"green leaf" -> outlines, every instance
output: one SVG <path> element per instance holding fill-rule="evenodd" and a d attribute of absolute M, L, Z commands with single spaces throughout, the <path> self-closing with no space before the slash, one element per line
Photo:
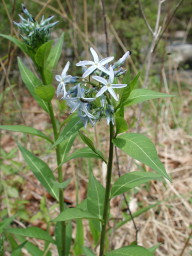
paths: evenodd
<path fill-rule="evenodd" d="M 99 155 L 92 151 L 89 147 L 85 147 L 85 148 L 78 149 L 70 155 L 67 157 L 66 157 L 64 162 L 70 161 L 71 159 L 82 158 L 95 158 L 99 159 L 100 157 Z"/>
<path fill-rule="evenodd" d="M 34 238 L 50 242 L 54 244 L 55 244 L 55 240 L 45 231 L 37 227 L 30 227 L 26 228 L 11 228 L 4 230 L 8 233 L 10 233 L 16 235 L 27 237 Z"/>
<path fill-rule="evenodd" d="M 52 196 L 58 200 L 59 200 L 59 193 L 58 189 L 53 186 L 53 182 L 55 179 L 55 178 L 52 171 L 50 169 L 47 164 L 29 151 L 20 145 L 18 145 L 21 152 L 26 162 L 29 166 L 33 173 L 36 177 L 47 190 Z"/>
<path fill-rule="evenodd" d="M 51 101 L 55 94 L 55 88 L 51 85 L 45 85 L 41 86 L 35 87 L 35 92 L 37 96 L 46 102 L 47 102 Z"/>
<path fill-rule="evenodd" d="M 11 256 L 21 256 L 22 255 L 22 251 L 21 251 L 24 246 L 25 246 L 28 241 L 25 241 L 17 247 L 12 253 Z"/>
<path fill-rule="evenodd" d="M 41 107 L 42 108 L 47 112 L 49 112 L 48 106 L 46 102 L 37 96 L 34 89 L 38 86 L 42 86 L 43 85 L 41 81 L 23 64 L 20 58 L 18 58 L 18 64 L 22 79 L 24 83 L 28 89 L 31 94 Z"/>
<path fill-rule="evenodd" d="M 97 216 L 99 218 L 97 219 L 102 219 L 103 215 L 103 211 L 105 194 L 105 190 L 103 186 L 101 185 L 99 181 L 97 181 L 92 172 L 90 172 L 89 179 L 88 187 L 87 202 L 87 208 L 90 213 Z M 93 224 L 98 231 L 101 231 L 101 222 L 94 220 L 94 223 L 96 224 Z"/>
<path fill-rule="evenodd" d="M 122 247 L 122 248 L 111 251 L 107 253 L 106 252 L 106 256 L 153 256 L 153 253 L 152 253 L 145 248 L 140 246 L 132 245 L 130 246 Z"/>
<path fill-rule="evenodd" d="M 159 243 L 155 245 L 150 248 L 148 248 L 149 251 L 153 253 L 155 253 L 155 252 L 159 247 L 161 244 L 162 243 Z"/>
<path fill-rule="evenodd" d="M 4 230 L 4 228 L 8 226 L 10 223 L 11 225 L 11 223 L 16 217 L 16 215 L 11 216 L 13 217 L 6 218 L 3 220 L 1 220 L 0 227 L 0 235 Z"/>
<path fill-rule="evenodd" d="M 83 123 L 82 122 L 78 116 L 73 116 L 73 119 L 72 117 L 61 132 L 58 139 L 56 141 L 53 146 L 55 146 L 59 144 L 63 141 L 67 139 L 72 135 L 74 135 L 77 131 L 83 127 Z"/>
<path fill-rule="evenodd" d="M 48 57 L 47 60 L 47 64 L 46 64 L 51 70 L 56 66 L 61 55 L 63 42 L 64 40 L 64 33 L 63 33 L 55 46 L 52 47 Z"/>
<path fill-rule="evenodd" d="M 83 251 L 85 255 L 86 256 L 96 256 L 88 247 L 84 247 L 83 250 Z"/>
<path fill-rule="evenodd" d="M 156 171 L 161 175 L 171 181 L 171 180 L 166 171 L 163 165 L 160 161 L 158 157 L 157 152 L 154 145 L 151 141 L 151 140 L 141 134 L 131 133 L 127 134 L 124 134 L 119 136 L 113 140 L 113 143 L 119 148 L 130 156 L 139 161 L 147 165 Z"/>
<path fill-rule="evenodd" d="M 50 142 L 53 143 L 51 139 L 42 132 L 39 130 L 35 129 L 35 128 L 22 125 L 0 125 L 0 129 L 5 130 L 16 132 L 20 132 L 29 134 L 34 135 L 35 135 L 44 139 L 45 139 Z"/>
<path fill-rule="evenodd" d="M 116 134 L 122 133 L 128 130 L 128 125 L 126 121 L 123 117 L 117 116 L 115 118 L 116 132 Z"/>
<path fill-rule="evenodd" d="M 62 189 L 64 189 L 70 184 L 71 180 L 72 179 L 69 179 L 61 183 L 57 182 L 59 181 L 53 180 L 53 183 L 54 187 Z"/>
<path fill-rule="evenodd" d="M 36 246 L 32 243 L 28 241 L 25 245 L 26 250 L 31 254 L 29 255 L 36 256 L 42 256 L 44 255 L 43 251 L 42 251 Z M 25 240 L 23 237 L 19 236 L 17 236 L 17 238 L 20 242 L 24 242 Z"/>
<path fill-rule="evenodd" d="M 134 171 L 136 172 L 131 172 L 121 176 L 117 181 L 113 184 L 111 192 L 111 197 L 113 197 L 121 194 L 128 191 L 133 188 L 138 186 L 151 180 L 162 180 L 162 175 L 159 175 L 155 173 L 149 172 L 144 172 Z"/>
<path fill-rule="evenodd" d="M 127 100 L 128 99 L 131 92 L 133 90 L 137 83 L 140 76 L 140 73 L 138 73 L 130 83 L 131 84 L 129 84 L 121 90 L 121 95 L 120 102 L 117 108 L 118 108 L 122 105 L 124 105 Z"/>
<path fill-rule="evenodd" d="M 101 158 L 105 163 L 106 161 L 103 156 L 103 155 L 100 151 L 96 149 L 93 143 L 89 138 L 79 131 L 79 134 L 83 142 L 88 145 L 88 146 L 93 152 L 99 156 L 99 158 Z"/>
<path fill-rule="evenodd" d="M 79 220 L 76 220 L 76 235 L 75 239 L 74 248 L 75 256 L 79 256 L 83 255 L 83 251 L 84 239 L 84 233 L 83 224 L 81 219 L 77 219 Z"/>
<path fill-rule="evenodd" d="M 61 228 L 62 224 L 61 222 L 57 222 L 55 226 L 55 236 L 57 248 L 59 255 L 59 256 L 63 256 L 62 251 L 61 253 L 62 247 L 62 243 Z M 72 239 L 72 226 L 71 222 L 67 222 L 66 225 L 66 240 L 65 255 L 69 255 L 70 247 Z"/>
<path fill-rule="evenodd" d="M 32 52 L 32 48 L 31 50 L 30 47 L 25 44 L 25 43 L 20 40 L 19 40 L 16 38 L 8 35 L 0 34 L 0 36 L 1 36 L 9 40 L 15 44 L 17 46 L 25 53 L 31 57 L 33 60 L 34 55 L 33 50 Z"/>
<path fill-rule="evenodd" d="M 59 215 L 59 216 L 52 220 L 52 221 L 56 222 L 61 221 L 65 221 L 77 219 L 97 219 L 97 216 L 94 215 L 87 211 L 84 211 L 80 209 L 76 208 L 69 208 L 65 210 Z"/>
<path fill-rule="evenodd" d="M 61 163 L 63 163 L 67 157 L 68 153 L 69 153 L 75 139 L 77 135 L 77 133 L 73 134 L 75 135 L 72 135 L 66 140 L 62 143 L 60 145 L 61 159 Z"/>
<path fill-rule="evenodd" d="M 51 47 L 53 43 L 53 41 L 49 41 L 45 43 L 39 47 L 35 55 L 35 61 L 38 66 L 44 68 L 45 64 L 46 66 L 46 61 L 48 57 L 49 53 L 51 49 Z"/>
<path fill-rule="evenodd" d="M 124 103 L 125 106 L 129 106 L 146 101 L 153 99 L 162 98 L 173 97 L 173 95 L 170 95 L 146 89 L 136 89 L 131 92 L 129 97 Z"/>

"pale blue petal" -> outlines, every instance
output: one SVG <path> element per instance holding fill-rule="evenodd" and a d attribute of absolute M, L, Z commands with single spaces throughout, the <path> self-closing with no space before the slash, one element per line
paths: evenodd
<path fill-rule="evenodd" d="M 60 83 L 57 88 L 57 97 L 61 94 L 63 86 L 63 83 Z"/>
<path fill-rule="evenodd" d="M 95 63 L 93 61 L 89 61 L 85 60 L 86 61 L 81 61 L 76 64 L 76 66 L 81 66 L 92 65 Z"/>
<path fill-rule="evenodd" d="M 64 77 L 65 77 L 70 65 L 70 62 L 68 61 L 65 66 L 62 72 L 61 76 Z"/>
<path fill-rule="evenodd" d="M 58 82 L 61 82 L 62 81 L 62 77 L 60 75 L 56 75 L 55 78 Z"/>
<path fill-rule="evenodd" d="M 114 72 L 112 66 L 110 66 L 109 71 L 110 71 L 109 80 L 110 84 L 112 84 L 114 80 Z"/>
<path fill-rule="evenodd" d="M 80 103 L 76 103 L 78 104 L 74 104 L 74 106 L 71 110 L 71 113 L 75 112 L 79 107 L 80 105 Z"/>
<path fill-rule="evenodd" d="M 84 100 L 90 102 L 95 100 L 95 98 L 81 98 Z"/>
<path fill-rule="evenodd" d="M 88 76 L 95 70 L 96 70 L 96 66 L 92 66 L 88 68 L 85 72 L 82 77 L 84 78 Z"/>
<path fill-rule="evenodd" d="M 107 80 L 99 76 L 92 76 L 92 78 L 105 85 L 109 84 L 107 83 L 109 82 L 105 81 Z"/>
<path fill-rule="evenodd" d="M 106 68 L 102 66 L 98 66 L 97 68 L 103 72 L 109 75 L 110 75 L 110 73 Z"/>
<path fill-rule="evenodd" d="M 102 87 L 96 95 L 96 97 L 98 97 L 102 95 L 106 90 L 107 92 L 108 87 L 107 86 L 103 86 L 105 87 Z"/>
<path fill-rule="evenodd" d="M 103 59 L 98 63 L 101 64 L 102 66 L 108 63 L 114 59 L 114 57 L 112 56 L 110 57 L 108 57 Z"/>
<path fill-rule="evenodd" d="M 95 63 L 98 63 L 99 62 L 99 58 L 95 50 L 91 47 L 90 50 L 93 57 Z"/>
<path fill-rule="evenodd" d="M 118 101 L 118 100 L 117 96 L 112 88 L 108 87 L 108 90 L 112 97 L 117 101 Z"/>
<path fill-rule="evenodd" d="M 127 84 L 111 84 L 111 87 L 114 88 L 123 88 L 127 86 Z"/>
<path fill-rule="evenodd" d="M 69 83 L 72 77 L 71 75 L 67 75 L 66 77 L 65 75 L 64 81 L 65 83 Z"/>

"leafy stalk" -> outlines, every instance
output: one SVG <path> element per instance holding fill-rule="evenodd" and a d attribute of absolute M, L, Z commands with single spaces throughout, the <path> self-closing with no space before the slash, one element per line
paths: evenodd
<path fill-rule="evenodd" d="M 110 124 L 110 134 L 109 151 L 109 155 L 107 168 L 106 187 L 104 204 L 103 219 L 101 235 L 100 242 L 100 252 L 99 256 L 103 256 L 104 255 L 105 245 L 106 229 L 109 217 L 110 196 L 111 190 L 111 178 L 112 174 L 113 156 L 113 152 L 114 148 L 112 140 L 113 140 L 114 134 L 114 126 L 111 121 Z"/>
<path fill-rule="evenodd" d="M 61 154 L 60 147 L 59 143 L 56 147 L 56 152 L 58 171 L 58 179 L 59 183 L 62 183 L 63 181 L 62 169 L 61 160 Z M 55 142 L 58 138 L 58 134 L 55 117 L 54 115 L 53 108 L 51 102 L 49 102 L 48 105 L 50 117 L 52 125 L 54 136 L 54 137 Z M 66 232 L 66 225 L 64 221 L 62 221 L 61 226 L 61 235 L 62 247 L 61 251 L 62 253 L 61 255 L 65 256 Z M 61 188 L 59 188 L 59 199 L 60 213 L 64 211 L 65 207 L 64 202 L 63 189 Z"/>

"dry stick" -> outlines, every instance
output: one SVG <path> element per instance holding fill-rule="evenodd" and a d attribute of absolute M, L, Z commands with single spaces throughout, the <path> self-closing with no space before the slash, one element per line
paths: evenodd
<path fill-rule="evenodd" d="M 83 1 L 84 13 L 84 29 L 85 35 L 86 49 L 85 48 L 86 54 L 86 58 L 88 58 L 88 24 L 87 20 L 88 22 L 87 13 L 87 0 L 85 0 Z"/>
<path fill-rule="evenodd" d="M 186 43 L 187 38 L 192 25 L 192 17 L 190 17 L 190 19 L 187 25 L 187 26 L 186 30 L 185 35 L 182 42 L 183 44 Z"/>
<path fill-rule="evenodd" d="M 43 7 L 40 11 L 36 16 L 35 19 L 37 19 L 42 15 L 44 11 L 52 0 L 49 0 L 45 3 L 44 3 Z"/>
<path fill-rule="evenodd" d="M 109 55 L 109 40 L 107 26 L 107 21 L 105 9 L 105 4 L 104 0 L 101 0 L 102 6 L 103 17 L 104 27 L 106 42 L 106 53 L 108 57 Z"/>
<path fill-rule="evenodd" d="M 168 17 L 166 23 L 165 21 L 165 25 L 164 28 L 163 28 L 161 33 L 154 47 L 153 51 L 154 53 L 156 49 L 158 44 L 160 43 L 158 42 L 162 39 L 163 35 L 167 29 L 169 25 L 176 13 L 179 7 L 180 7 L 184 0 L 180 0 L 176 6 L 170 17 Z"/>
<path fill-rule="evenodd" d="M 75 6 L 71 7 L 70 1 L 68 0 L 66 2 L 70 12 L 72 19 L 73 23 L 76 24 L 77 24 L 76 19 L 76 12 L 77 8 L 76 7 L 78 3 L 76 2 L 78 1 L 73 1 L 73 5 Z M 72 37 L 72 43 L 74 48 L 74 52 L 77 59 L 79 57 L 77 47 L 78 43 L 77 45 L 77 39 L 75 31 L 75 29 L 73 29 L 72 34 L 73 32 Z"/>
<path fill-rule="evenodd" d="M 188 237 L 188 239 L 187 239 L 181 252 L 179 255 L 179 256 L 183 256 L 184 252 L 188 245 L 192 235 L 192 229 Z"/>
<path fill-rule="evenodd" d="M 73 26 L 76 31 L 77 31 L 80 36 L 81 41 L 84 46 L 85 47 L 86 47 L 85 44 L 85 39 L 84 41 L 85 35 L 81 30 L 77 24 L 78 23 L 76 23 L 70 19 L 64 10 L 63 8 L 63 12 L 61 12 L 57 9 L 50 5 L 49 5 L 46 7 L 50 9 L 59 15 L 63 18 L 67 20 L 69 23 L 69 24 Z M 32 1 L 37 3 L 41 5 L 43 5 L 43 2 L 42 2 L 38 0 L 32 0 Z M 93 43 L 89 40 L 88 39 L 89 44 L 94 47 L 96 48 Z"/>

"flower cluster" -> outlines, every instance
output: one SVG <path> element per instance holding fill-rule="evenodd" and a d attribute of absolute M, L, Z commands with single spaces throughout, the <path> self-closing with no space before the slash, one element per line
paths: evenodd
<path fill-rule="evenodd" d="M 121 66 L 129 56 L 130 52 L 128 51 L 116 62 L 112 65 L 109 66 L 109 62 L 111 62 L 115 57 L 109 57 L 99 60 L 98 54 L 96 52 L 93 48 L 89 48 L 93 57 L 93 61 L 86 60 L 78 62 L 75 66 L 81 66 L 83 70 L 82 77 L 75 77 L 66 74 L 70 65 L 69 61 L 65 66 L 61 74 L 62 75 L 56 75 L 56 79 L 59 83 L 57 90 L 57 97 L 61 96 L 61 99 L 65 100 L 70 108 L 72 113 L 76 111 L 83 122 L 85 127 L 89 122 L 93 125 L 99 120 L 103 117 L 105 117 L 109 125 L 110 122 L 114 123 L 114 108 L 115 104 L 119 99 L 117 94 L 114 89 L 119 89 L 127 86 L 127 84 L 121 84 L 117 82 L 119 76 L 126 72 Z M 67 92 L 66 87 L 70 84 L 72 85 Z"/>
<path fill-rule="evenodd" d="M 14 22 L 14 23 L 20 30 L 22 34 L 21 35 L 22 38 L 26 44 L 34 49 L 36 49 L 40 46 L 46 42 L 50 39 L 50 29 L 54 27 L 58 22 L 59 21 L 53 22 L 55 23 L 50 23 L 54 16 L 52 16 L 46 19 L 44 19 L 44 15 L 42 18 L 39 24 L 29 12 L 23 4 L 22 5 L 22 10 L 25 15 L 26 15 L 27 19 L 23 18 L 20 14 L 19 16 L 21 20 L 21 22 L 20 23 Z"/>

